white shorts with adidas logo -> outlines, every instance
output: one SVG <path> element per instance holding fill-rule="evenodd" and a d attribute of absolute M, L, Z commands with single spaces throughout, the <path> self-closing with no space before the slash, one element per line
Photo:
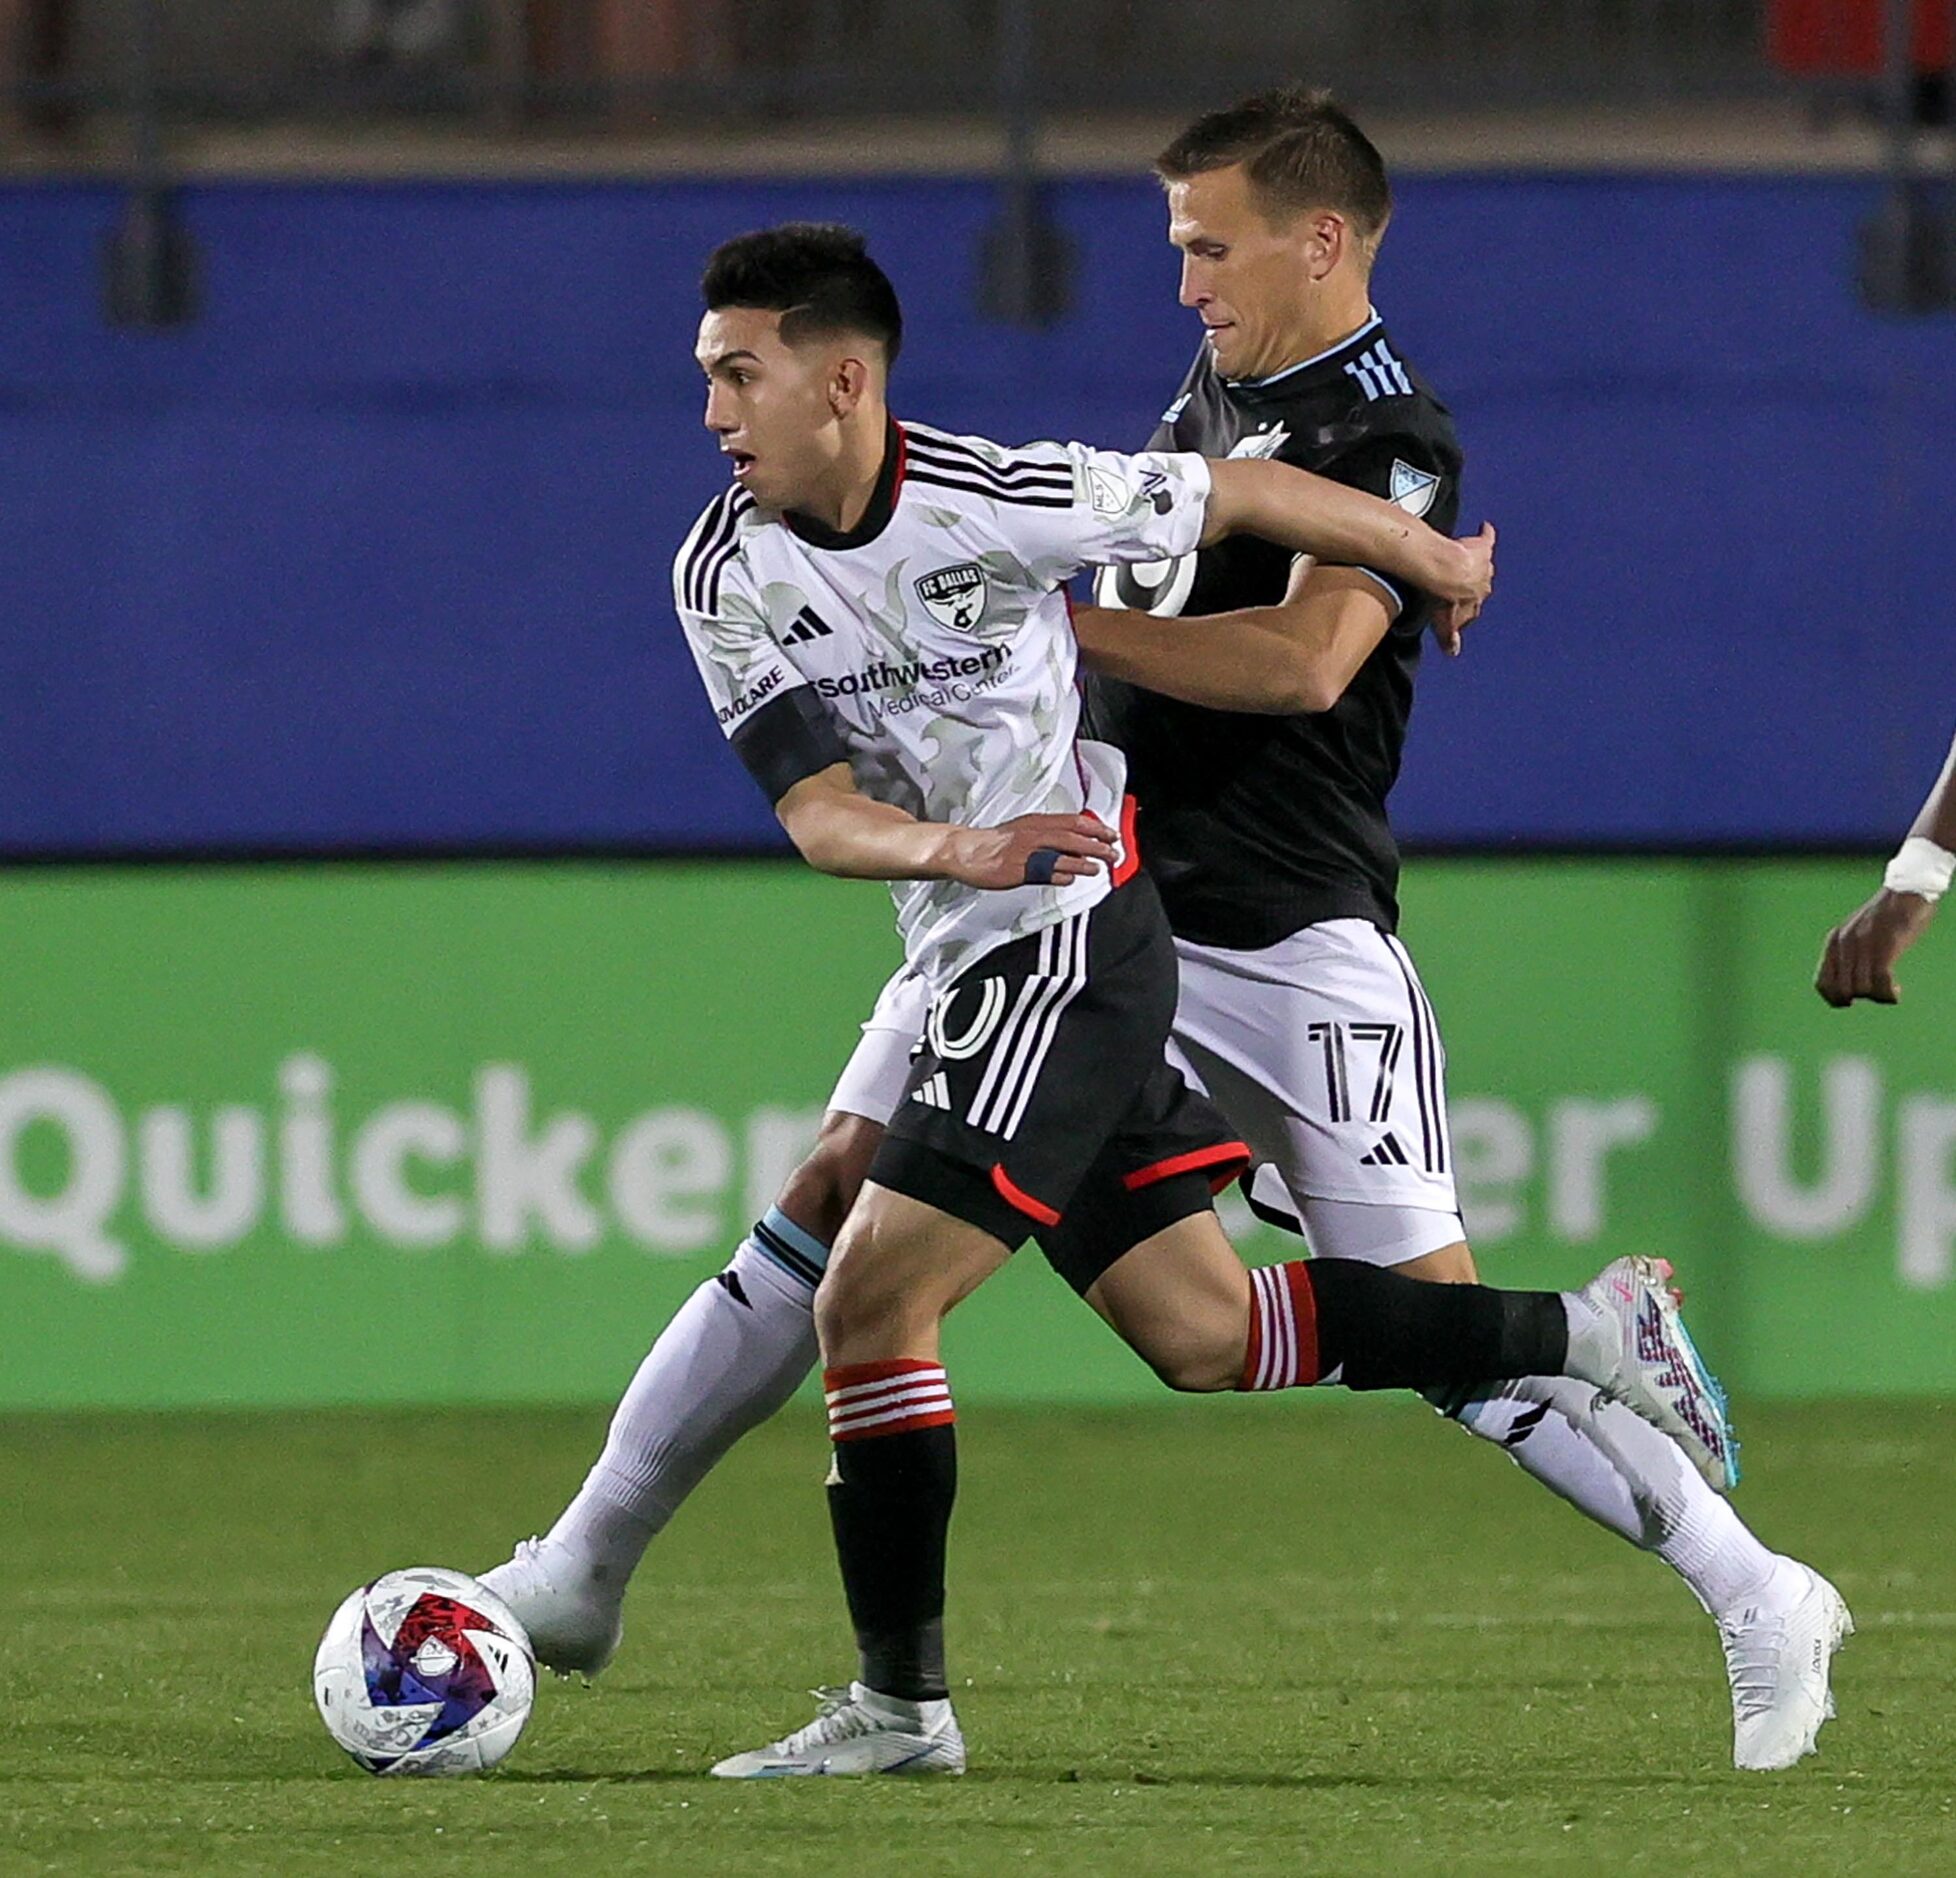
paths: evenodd
<path fill-rule="evenodd" d="M 1446 1116 L 1445 1055 L 1437 1022 L 1405 946 L 1362 919 L 1321 922 L 1260 951 L 1236 951 L 1176 941 L 1181 984 L 1170 1056 L 1209 1095 L 1259 1158 L 1254 1197 L 1265 1216 L 1297 1219 L 1316 1254 L 1393 1265 L 1463 1239 Z M 887 984 L 828 1106 L 885 1123 L 901 1098 L 928 1007 L 926 987 L 905 968 Z"/>
<path fill-rule="evenodd" d="M 1395 1263 L 1420 1252 L 1381 1253 L 1422 1238 L 1428 1251 L 1462 1238 L 1445 1105 L 1445 1053 L 1434 1013 L 1404 945 L 1361 918 L 1318 923 L 1263 950 L 1236 951 L 1177 941 L 1181 983 L 1173 1038 L 1192 1080 L 1205 1089 L 1268 1168 L 1253 1191 L 1260 1202 L 1272 1197 L 1273 1174 L 1298 1204 L 1317 1253 Z M 1438 1216 L 1409 1222 L 1403 1235 L 1381 1220 L 1346 1222 L 1344 1204 Z M 1327 1236 L 1363 1243 L 1326 1244 Z"/>

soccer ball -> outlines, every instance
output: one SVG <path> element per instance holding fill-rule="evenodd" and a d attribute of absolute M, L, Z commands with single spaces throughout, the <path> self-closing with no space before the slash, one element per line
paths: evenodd
<path fill-rule="evenodd" d="M 314 1697 L 329 1734 L 361 1766 L 373 1774 L 456 1774 L 488 1770 L 509 1754 L 529 1717 L 535 1690 L 535 1657 L 522 1625 L 501 1599 L 471 1576 L 441 1567 L 393 1571 L 349 1595 L 335 1612 L 315 1653 Z"/>

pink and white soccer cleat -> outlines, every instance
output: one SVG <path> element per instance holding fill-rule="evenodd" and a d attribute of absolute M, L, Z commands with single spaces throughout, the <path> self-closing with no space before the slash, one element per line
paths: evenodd
<path fill-rule="evenodd" d="M 1675 1440 L 1715 1492 L 1728 1493 L 1739 1482 L 1738 1444 L 1732 1431 L 1725 1393 L 1702 1359 L 1682 1321 L 1670 1263 L 1660 1258 L 1625 1257 L 1614 1261 L 1579 1291 L 1571 1294 L 1570 1371 L 1628 1407 Z"/>

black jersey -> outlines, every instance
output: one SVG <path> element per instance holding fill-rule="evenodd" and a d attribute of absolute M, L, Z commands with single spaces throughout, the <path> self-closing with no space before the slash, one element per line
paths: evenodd
<path fill-rule="evenodd" d="M 1400 607 L 1393 625 L 1331 711 L 1289 717 L 1228 713 L 1193 706 L 1111 680 L 1090 679 L 1087 696 L 1093 732 L 1124 748 L 1140 809 L 1139 846 L 1179 938 L 1239 950 L 1261 948 L 1322 920 L 1360 916 L 1389 931 L 1396 926 L 1399 859 L 1385 803 L 1398 774 L 1423 635 L 1432 610 L 1428 597 L 1374 573 Z M 1206 345 L 1158 428 L 1151 446 L 1219 457 L 1273 457 L 1394 501 L 1446 533 L 1457 521 L 1461 456 L 1449 412 L 1399 355 L 1377 318 L 1333 350 L 1262 381 L 1226 381 L 1210 365 Z M 1192 616 L 1280 602 L 1294 559 L 1288 550 L 1238 535 L 1174 562 L 1102 570 L 1095 594 L 1100 603 Z"/>

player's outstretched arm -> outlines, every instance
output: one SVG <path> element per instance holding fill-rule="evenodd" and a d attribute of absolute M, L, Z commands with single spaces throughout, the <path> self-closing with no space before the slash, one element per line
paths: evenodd
<path fill-rule="evenodd" d="M 922 821 L 894 805 L 877 801 L 858 791 L 847 763 L 839 763 L 794 784 L 774 804 L 778 819 L 806 861 L 819 871 L 840 877 L 881 880 L 950 879 L 978 888 L 1005 890 L 1030 885 L 1059 884 L 1100 871 L 1116 857 L 1115 835 L 1094 816 L 1030 814 L 988 829 Z"/>
<path fill-rule="evenodd" d="M 1857 911 L 1828 934 L 1814 984 L 1821 998 L 1839 1009 L 1861 998 L 1893 1005 L 1901 994 L 1894 974 L 1898 959 L 1927 927 L 1956 870 L 1956 740 L 1952 745 L 1938 778 L 1886 872 L 1883 887 Z"/>
<path fill-rule="evenodd" d="M 1282 463 L 1259 459 L 1209 461 L 1211 483 L 1201 544 L 1245 532 L 1331 564 L 1370 567 L 1405 580 L 1444 603 L 1485 601 L 1493 585 L 1494 530 L 1488 526 L 1475 538 L 1453 541 L 1384 499 Z"/>

